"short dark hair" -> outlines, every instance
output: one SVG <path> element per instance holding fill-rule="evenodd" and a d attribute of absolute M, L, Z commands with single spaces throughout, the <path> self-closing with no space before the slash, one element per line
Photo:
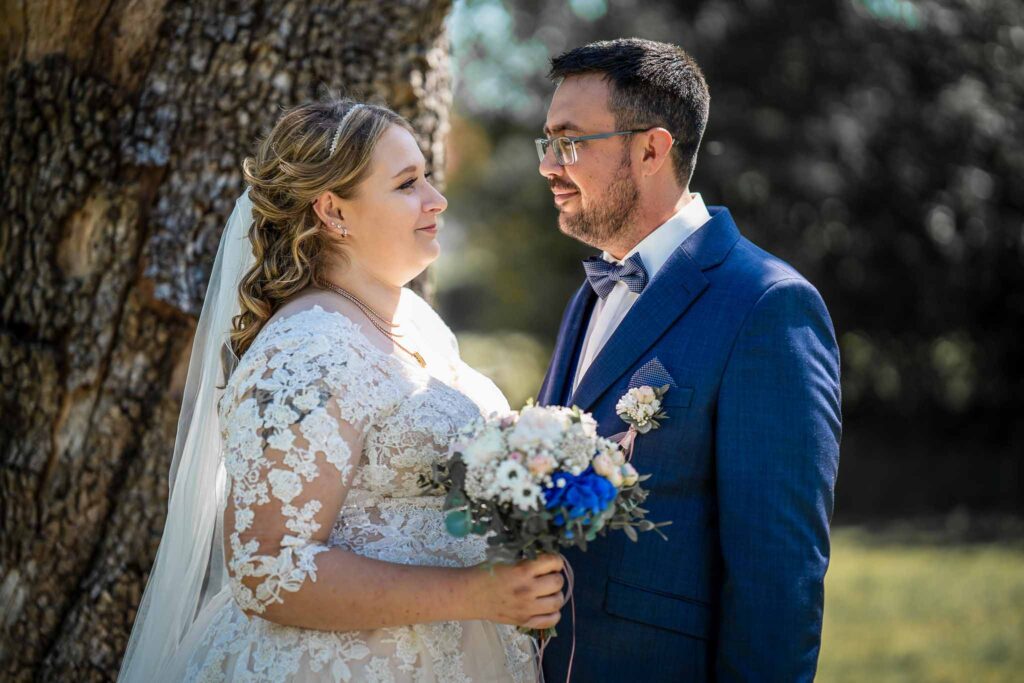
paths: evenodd
<path fill-rule="evenodd" d="M 710 96 L 702 71 L 691 56 L 676 45 L 634 38 L 594 42 L 568 51 L 551 60 L 550 80 L 560 82 L 567 77 L 595 73 L 602 74 L 611 86 L 610 107 L 619 130 L 655 127 L 663 127 L 671 133 L 675 141 L 671 155 L 677 180 L 686 188 L 695 167 L 698 149 L 707 123 Z"/>

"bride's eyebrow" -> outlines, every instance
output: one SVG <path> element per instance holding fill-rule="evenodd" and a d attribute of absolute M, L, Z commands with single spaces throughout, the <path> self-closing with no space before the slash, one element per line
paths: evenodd
<path fill-rule="evenodd" d="M 416 171 L 419 167 L 416 165 L 409 165 L 396 173 L 392 178 L 393 179 L 397 178 L 402 175 L 409 172 Z"/>

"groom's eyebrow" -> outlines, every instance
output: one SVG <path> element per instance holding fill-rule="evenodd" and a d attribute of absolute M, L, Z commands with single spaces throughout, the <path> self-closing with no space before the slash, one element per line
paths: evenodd
<path fill-rule="evenodd" d="M 551 127 L 545 126 L 544 128 L 544 132 L 546 136 L 550 137 L 555 134 L 567 130 L 571 130 L 576 131 L 583 130 L 574 123 L 570 121 L 566 121 Z"/>

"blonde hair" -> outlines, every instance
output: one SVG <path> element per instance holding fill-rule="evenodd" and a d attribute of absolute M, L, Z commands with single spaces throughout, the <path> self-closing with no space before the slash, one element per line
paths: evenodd
<path fill-rule="evenodd" d="M 343 239 L 323 225 L 313 208 L 313 202 L 326 190 L 344 199 L 352 198 L 362 180 L 368 175 L 373 151 L 384 132 L 392 125 L 399 125 L 412 132 L 410 123 L 386 107 L 356 102 L 349 99 L 333 99 L 299 105 L 286 111 L 266 138 L 259 143 L 255 156 L 243 160 L 243 175 L 250 188 L 254 220 L 248 232 L 256 263 L 244 276 L 239 287 L 240 314 L 234 317 L 230 343 L 236 356 L 241 357 L 264 325 L 287 300 L 311 284 L 322 279 L 330 263 L 346 259 Z"/>

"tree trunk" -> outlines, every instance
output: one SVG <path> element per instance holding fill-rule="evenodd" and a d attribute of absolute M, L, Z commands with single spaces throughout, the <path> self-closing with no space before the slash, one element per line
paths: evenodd
<path fill-rule="evenodd" d="M 4 189 L 0 239 L 0 680 L 107 681 L 115 677 L 162 529 L 167 497 L 167 474 L 193 330 L 222 226 L 243 186 L 239 165 L 285 107 L 316 97 L 322 86 L 357 97 L 390 104 L 419 130 L 426 158 L 441 170 L 450 94 L 444 21 L 451 0 L 252 1 L 120 0 L 0 0 L 0 56 L 5 72 L 0 91 L 0 180 Z"/>

